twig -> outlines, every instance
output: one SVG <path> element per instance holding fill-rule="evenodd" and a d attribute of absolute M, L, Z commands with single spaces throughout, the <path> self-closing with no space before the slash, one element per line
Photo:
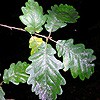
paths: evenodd
<path fill-rule="evenodd" d="M 24 29 L 20 28 L 18 28 L 6 25 L 2 24 L 0 24 L 0 26 L 8 28 L 12 30 L 14 29 L 17 30 L 26 32 Z M 34 35 L 42 37 L 46 39 L 48 39 L 54 42 L 55 43 L 57 43 L 57 41 L 53 40 L 51 36 L 50 38 L 51 32 L 47 38 L 47 36 L 35 33 Z"/>
<path fill-rule="evenodd" d="M 48 39 L 57 44 L 57 41 L 56 41 L 51 38 Z"/>
<path fill-rule="evenodd" d="M 3 82 L 4 81 L 0 82 L 0 86 L 2 86 Z"/>
<path fill-rule="evenodd" d="M 46 39 L 47 37 L 43 35 L 35 33 L 34 34 L 34 35 L 42 37 Z"/>
<path fill-rule="evenodd" d="M 24 29 L 20 28 L 18 28 L 6 25 L 2 24 L 0 24 L 0 26 L 8 28 L 12 30 L 13 29 L 22 31 L 26 31 Z"/>

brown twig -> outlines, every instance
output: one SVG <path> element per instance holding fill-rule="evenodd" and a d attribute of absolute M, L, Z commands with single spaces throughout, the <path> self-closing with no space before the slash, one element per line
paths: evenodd
<path fill-rule="evenodd" d="M 2 86 L 3 82 L 4 81 L 0 82 L 0 86 Z"/>
<path fill-rule="evenodd" d="M 18 28 L 6 25 L 2 24 L 0 24 L 0 26 L 8 28 L 12 30 L 13 29 L 22 31 L 26 31 L 24 29 L 20 28 Z"/>
<path fill-rule="evenodd" d="M 0 24 L 0 26 L 8 28 L 12 30 L 14 29 L 17 30 L 26 32 L 24 29 L 15 27 L 10 26 L 2 24 Z M 57 43 L 57 41 L 53 40 L 51 36 L 50 38 L 51 34 L 51 32 L 47 38 L 47 36 L 35 33 L 34 35 L 42 37 L 46 39 L 48 39 L 54 42 L 55 43 Z"/>

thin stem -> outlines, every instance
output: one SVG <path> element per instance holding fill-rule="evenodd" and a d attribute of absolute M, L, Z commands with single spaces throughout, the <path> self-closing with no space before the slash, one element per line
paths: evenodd
<path fill-rule="evenodd" d="M 48 39 L 55 43 L 57 43 L 57 41 L 53 40 L 51 36 L 50 38 L 51 34 L 50 32 L 48 38 L 47 36 L 35 33 L 34 35 L 42 37 L 46 39 L 47 42 L 48 40 Z M 0 24 L 0 26 L 8 28 L 12 30 L 14 29 L 17 30 L 26 32 L 24 29 L 20 28 L 18 28 L 6 25 L 2 24 Z"/>
<path fill-rule="evenodd" d="M 57 44 L 57 41 L 56 41 L 51 38 L 48 39 Z"/>
<path fill-rule="evenodd" d="M 3 82 L 4 81 L 0 82 L 0 86 L 2 86 Z"/>
<path fill-rule="evenodd" d="M 20 28 L 18 28 L 6 25 L 2 24 L 0 24 L 0 26 L 8 28 L 12 30 L 13 29 L 22 31 L 26 31 L 24 29 Z"/>
<path fill-rule="evenodd" d="M 47 40 L 53 38 L 51 36 L 51 32 L 50 32 L 46 40 L 47 43 L 49 41 Z"/>
<path fill-rule="evenodd" d="M 42 37 L 46 39 L 47 37 L 44 35 L 39 34 L 35 33 L 34 35 Z"/>

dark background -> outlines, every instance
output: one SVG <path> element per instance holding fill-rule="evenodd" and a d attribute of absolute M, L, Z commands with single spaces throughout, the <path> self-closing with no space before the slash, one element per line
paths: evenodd
<path fill-rule="evenodd" d="M 81 43 L 85 44 L 86 48 L 91 48 L 94 50 L 94 54 L 98 58 L 94 61 L 95 65 L 95 71 L 93 75 L 91 76 L 89 80 L 87 78 L 85 81 L 81 81 L 79 78 L 73 79 L 69 71 L 65 73 L 61 71 L 61 74 L 65 77 L 66 81 L 66 85 L 62 87 L 63 91 L 63 95 L 58 96 L 57 100 L 100 100 L 100 57 L 99 59 L 100 51 L 100 7 L 99 0 L 50 0 L 36 0 L 38 1 L 40 5 L 42 5 L 44 9 L 44 13 L 46 13 L 47 8 L 48 9 L 55 4 L 61 4 L 59 3 L 68 4 L 74 6 L 79 13 L 80 17 L 80 18 L 77 23 L 73 24 L 68 24 L 68 26 L 64 28 L 60 29 L 56 32 L 52 34 L 53 39 L 57 40 L 62 39 L 66 39 L 73 38 L 75 42 L 73 43 Z M 0 72 L 1 74 L 0 81 L 2 81 L 3 70 L 10 67 L 8 66 L 13 62 L 15 63 L 20 60 L 23 61 L 28 61 L 28 59 L 30 52 L 28 45 L 28 43 L 30 36 L 27 32 L 23 32 L 16 30 L 12 30 L 2 27 L 0 27 Z M 21 10 L 21 6 L 25 6 L 24 5 L 27 0 L 0 0 L 0 24 L 5 24 L 11 26 L 19 27 L 24 28 L 24 25 L 20 22 L 19 17 L 22 13 Z M 29 86 L 26 84 L 21 84 L 17 86 L 11 83 L 9 85 L 3 84 L 3 86 L 2 87 L 6 94 L 5 97 L 10 99 L 12 98 L 16 100 L 39 100 L 37 96 L 33 93 L 31 91 L 31 85 Z M 48 34 L 45 30 L 40 33 L 42 34 Z M 54 45 L 51 41 L 50 44 L 51 42 L 53 46 Z"/>

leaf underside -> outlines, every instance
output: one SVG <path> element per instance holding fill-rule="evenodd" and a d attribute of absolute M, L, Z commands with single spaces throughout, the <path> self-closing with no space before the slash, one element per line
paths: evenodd
<path fill-rule="evenodd" d="M 52 6 L 51 9 L 52 10 L 48 10 L 47 21 L 47 25 L 46 23 L 45 27 L 48 32 L 54 32 L 60 28 L 64 27 L 68 24 L 66 23 L 73 23 L 77 22 L 77 20 L 79 17 L 78 13 L 74 7 L 66 4 L 65 5 L 61 4 L 59 6 L 57 5 Z"/>
<path fill-rule="evenodd" d="M 21 9 L 23 13 L 23 15 L 19 16 L 19 17 L 23 24 L 24 24 L 28 27 L 25 27 L 25 30 L 29 32 L 30 34 L 34 34 L 36 31 L 38 33 L 42 31 L 43 30 L 42 25 L 45 23 L 46 19 L 46 15 L 43 15 L 43 10 L 41 6 L 39 6 L 38 2 L 36 2 L 33 0 L 27 0 L 29 1 L 25 3 L 25 7 L 22 7 Z"/>
<path fill-rule="evenodd" d="M 82 44 L 78 44 L 74 45 L 73 43 L 73 39 L 68 39 L 70 40 L 58 40 L 57 43 L 56 48 L 58 52 L 58 56 L 61 57 L 61 56 L 63 57 L 64 71 L 67 71 L 69 68 L 71 72 L 71 76 L 72 74 L 73 78 L 76 78 L 79 74 L 80 79 L 83 80 L 85 79 L 85 76 L 88 80 L 90 77 L 94 72 L 94 67 L 95 65 L 91 62 L 93 61 L 97 58 L 93 55 L 91 54 L 93 54 L 93 50 L 91 49 L 85 49 L 85 46 Z"/>
<path fill-rule="evenodd" d="M 46 100 L 56 100 L 57 96 L 55 95 L 60 94 L 58 95 L 62 94 L 62 90 L 60 85 L 65 85 L 65 83 L 66 83 L 64 78 L 63 78 L 59 72 L 59 70 L 63 68 L 63 65 L 61 61 L 57 60 L 54 56 L 54 55 L 56 52 L 52 47 L 50 44 L 46 44 L 45 42 L 38 48 L 40 48 L 38 52 L 35 53 L 29 57 L 29 60 L 33 62 L 28 66 L 27 70 L 26 68 L 26 73 L 31 75 L 29 76 L 31 77 L 29 77 L 27 82 L 28 84 L 32 84 L 32 92 L 35 92 L 36 95 L 39 95 L 39 99 Z"/>
<path fill-rule="evenodd" d="M 23 62 L 19 61 L 18 60 L 17 64 L 13 63 L 11 64 L 9 69 L 6 69 L 5 68 L 3 77 L 4 83 L 9 84 L 9 82 L 11 82 L 16 85 L 18 85 L 21 81 L 21 83 L 25 83 L 27 80 L 29 76 L 30 75 L 27 75 L 25 71 L 29 64 L 28 64 L 25 62 L 21 63 Z"/>

